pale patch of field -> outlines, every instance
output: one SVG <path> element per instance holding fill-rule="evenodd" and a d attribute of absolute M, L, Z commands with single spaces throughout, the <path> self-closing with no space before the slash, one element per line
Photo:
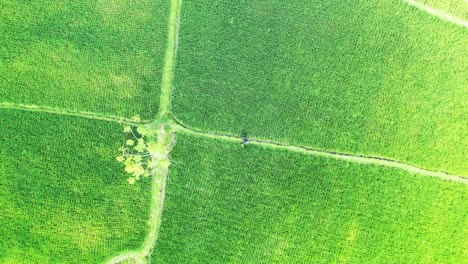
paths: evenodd
<path fill-rule="evenodd" d="M 342 253 L 340 257 L 340 263 L 350 263 L 350 258 L 356 245 L 356 243 L 358 236 L 359 232 L 359 228 L 358 224 L 355 222 L 350 225 L 347 237 L 343 243 L 343 248 Z"/>
<path fill-rule="evenodd" d="M 86 212 L 78 210 L 73 213 L 76 215 L 70 215 L 69 213 L 53 212 L 55 216 L 44 224 L 38 224 L 33 226 L 29 231 L 36 237 L 42 237 L 46 240 L 49 240 L 53 237 L 56 243 L 60 244 L 62 243 L 71 245 L 75 248 L 79 249 L 84 252 L 89 252 L 98 248 L 105 248 L 107 240 L 109 239 L 109 232 L 101 219 L 82 219 Z"/>
<path fill-rule="evenodd" d="M 0 258 L 0 263 L 5 264 L 34 264 L 47 263 L 51 263 L 52 261 L 49 256 L 46 256 L 35 250 L 31 248 L 30 248 L 26 250 L 14 249 L 8 251 L 5 258 Z M 34 262 L 29 261 L 33 258 Z"/>
<path fill-rule="evenodd" d="M 148 23 L 151 19 L 151 13 L 145 9 L 142 8 L 134 9 L 135 3 L 129 0 L 97 0 L 97 6 L 101 16 L 101 18 L 105 25 L 109 27 L 120 28 L 128 26 L 127 23 L 132 23 L 132 26 L 137 27 L 142 24 L 137 22 L 144 22 Z M 128 16 L 128 13 L 131 13 L 131 16 Z"/>
<path fill-rule="evenodd" d="M 122 89 L 116 96 L 123 99 L 132 99 L 137 93 L 138 95 L 139 88 L 137 83 L 135 79 L 130 76 L 126 74 L 120 74 L 116 75 L 111 73 L 110 75 L 109 73 L 109 79 L 110 79 L 113 86 L 118 87 L 122 87 Z"/>

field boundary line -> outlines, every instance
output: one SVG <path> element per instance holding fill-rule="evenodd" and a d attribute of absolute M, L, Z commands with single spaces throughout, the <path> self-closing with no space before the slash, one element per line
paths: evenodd
<path fill-rule="evenodd" d="M 147 233 L 140 249 L 133 251 L 128 251 L 120 253 L 105 262 L 107 264 L 117 264 L 130 259 L 134 260 L 137 264 L 144 263 L 150 263 L 151 256 L 157 240 L 161 224 L 167 179 L 169 171 L 169 164 L 159 168 L 155 174 L 151 176 L 151 197 L 148 222 Z M 166 125 L 162 124 L 159 129 L 160 133 L 159 132 L 158 142 L 167 146 L 167 151 L 158 154 L 164 156 L 169 160 L 172 149 L 175 144 L 175 134 L 172 130 L 166 131 Z M 168 141 L 168 131 L 170 135 L 169 142 Z"/>
<path fill-rule="evenodd" d="M 330 151 L 309 147 L 292 145 L 275 141 L 252 138 L 248 138 L 250 144 L 292 151 L 294 152 L 317 156 L 325 157 L 361 164 L 371 164 L 394 168 L 423 176 L 434 177 L 439 178 L 443 180 L 452 181 L 464 184 L 468 184 L 468 177 L 459 175 L 455 175 L 444 172 L 434 171 L 403 163 L 403 162 L 389 158 L 356 154 L 345 153 L 334 151 Z M 230 134 L 213 132 L 207 132 L 192 128 L 184 124 L 174 116 L 172 117 L 175 122 L 175 129 L 183 133 L 209 138 L 242 143 L 242 137 Z"/>
<path fill-rule="evenodd" d="M 171 100 L 173 84 L 176 52 L 178 43 L 178 39 L 180 16 L 180 12 L 182 4 L 182 0 L 171 0 L 171 7 L 168 26 L 168 32 L 164 63 L 163 75 L 162 79 L 160 101 L 160 108 L 155 123 L 159 122 L 159 120 L 163 121 L 161 128 L 161 138 L 157 140 L 161 142 L 166 142 L 166 136 L 165 124 L 170 125 L 170 116 Z M 157 211 L 151 213 L 152 221 L 151 219 L 150 229 L 148 235 L 145 239 L 143 246 L 143 255 L 147 262 L 151 263 L 151 256 L 157 241 L 162 220 L 162 215 L 164 206 L 165 192 L 169 170 L 169 166 L 162 168 L 161 177 L 161 182 L 158 182 L 159 189 L 152 189 L 152 211 Z M 175 144 L 175 131 L 171 130 L 170 133 L 170 140 L 167 152 L 163 154 L 170 160 L 170 154 Z"/>
<path fill-rule="evenodd" d="M 61 115 L 78 117 L 83 118 L 96 120 L 113 122 L 132 123 L 138 123 L 133 120 L 129 118 L 103 114 L 91 112 L 83 111 L 75 111 L 58 108 L 43 106 L 32 105 L 18 104 L 7 102 L 0 102 L 0 109 L 8 109 L 25 111 L 34 112 L 40 112 L 57 115 Z"/>
<path fill-rule="evenodd" d="M 174 75 L 175 56 L 177 48 L 180 17 L 180 11 L 183 0 L 171 0 L 170 14 L 169 16 L 167 40 L 164 61 L 163 74 L 161 84 L 160 106 L 156 119 L 147 123 L 155 125 L 160 125 L 160 132 L 158 140 L 161 143 L 167 141 L 167 132 L 165 126 L 169 126 L 170 139 L 166 153 L 160 153 L 170 160 L 170 153 L 175 143 L 175 131 L 171 130 L 170 109 L 171 104 L 172 86 Z M 151 256 L 157 241 L 162 220 L 166 186 L 169 172 L 169 166 L 160 169 L 160 173 L 156 175 L 152 175 L 150 211 L 148 222 L 148 232 L 140 249 L 132 252 L 122 252 L 104 263 L 108 264 L 117 264 L 129 259 L 133 259 L 137 264 L 142 263 L 151 263 Z"/>
<path fill-rule="evenodd" d="M 465 20 L 445 12 L 431 7 L 417 1 L 413 0 L 404 0 L 405 2 L 414 7 L 420 10 L 439 18 L 439 19 L 467 28 L 468 26 L 468 21 Z"/>
<path fill-rule="evenodd" d="M 169 166 L 161 168 L 161 177 L 154 177 L 152 187 L 152 200 L 150 220 L 150 228 L 149 233 L 145 239 L 143 246 L 142 253 L 143 251 L 143 257 L 149 261 L 157 240 L 162 220 L 162 214 L 164 206 L 165 194 L 166 187 L 169 170 Z M 175 133 L 170 131 L 170 141 L 167 152 L 164 154 L 169 161 L 170 158 L 170 154 L 175 143 Z M 162 142 L 166 142 L 166 132 L 163 125 L 161 130 L 164 135 L 160 140 Z"/>
<path fill-rule="evenodd" d="M 171 0 L 171 10 L 169 19 L 168 32 L 165 55 L 164 60 L 164 64 L 162 80 L 161 86 L 160 105 L 157 119 L 158 118 L 161 118 L 169 114 L 170 110 L 171 102 L 172 88 L 174 76 L 175 56 L 177 48 L 178 42 L 178 36 L 180 17 L 180 11 L 182 3 L 182 0 Z"/>
<path fill-rule="evenodd" d="M 142 264 L 143 262 L 144 261 L 140 259 L 140 255 L 139 252 L 128 252 L 126 253 L 122 253 L 116 256 L 105 262 L 106 263 L 113 263 L 118 264 L 116 263 L 121 263 L 126 260 L 131 259 L 133 259 L 136 264 Z"/>

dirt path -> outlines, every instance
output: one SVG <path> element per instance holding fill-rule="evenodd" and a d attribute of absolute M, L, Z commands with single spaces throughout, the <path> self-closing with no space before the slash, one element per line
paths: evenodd
<path fill-rule="evenodd" d="M 424 4 L 414 0 L 404 0 L 404 1 L 420 10 L 421 10 L 438 18 L 451 23 L 467 28 L 468 26 L 468 21 L 445 12 L 441 10 L 436 9 Z"/>
<path fill-rule="evenodd" d="M 152 175 L 151 192 L 151 199 L 147 229 L 148 231 L 142 246 L 140 250 L 132 252 L 122 253 L 105 262 L 108 264 L 117 264 L 130 259 L 137 263 L 149 263 L 150 261 L 151 255 L 157 239 L 160 226 L 165 196 L 166 183 L 169 170 L 169 164 L 163 166 L 162 168 L 160 163 L 155 175 Z M 162 143 L 167 148 L 162 152 L 149 153 L 153 156 L 163 156 L 168 160 L 170 160 L 170 153 L 175 143 L 175 135 L 172 131 L 168 131 L 166 125 L 162 124 L 158 131 L 158 143 Z"/>
<path fill-rule="evenodd" d="M 160 124 L 158 136 L 158 142 L 163 143 L 166 147 L 165 153 L 156 153 L 164 156 L 169 160 L 170 153 L 175 143 L 175 132 L 170 130 L 170 110 L 172 90 L 172 86 L 174 75 L 174 71 L 175 59 L 178 42 L 178 32 L 180 20 L 180 8 L 183 0 L 171 0 L 171 9 L 169 18 L 168 33 L 165 55 L 162 81 L 161 86 L 160 104 L 158 114 L 154 124 Z M 137 263 L 150 263 L 151 255 L 157 240 L 160 227 L 165 195 L 166 182 L 170 165 L 166 165 L 168 166 L 159 168 L 158 173 L 152 176 L 152 185 L 151 190 L 152 194 L 150 210 L 150 214 L 148 222 L 148 233 L 140 250 L 136 252 L 124 253 L 113 258 L 105 263 L 110 264 L 115 264 L 120 263 L 125 260 L 132 259 Z"/>
<path fill-rule="evenodd" d="M 91 112 L 79 111 L 75 111 L 57 108 L 42 106 L 30 105 L 18 104 L 6 102 L 0 102 L 0 109 L 10 109 L 26 111 L 35 112 L 41 112 L 58 115 L 64 115 L 84 118 L 98 120 L 114 122 L 137 123 L 129 118 L 103 114 Z"/>
<path fill-rule="evenodd" d="M 268 140 L 250 139 L 251 142 L 258 145 L 267 146 L 278 148 L 288 149 L 295 152 L 303 152 L 322 156 L 326 156 L 338 159 L 364 164 L 378 164 L 383 166 L 392 167 L 427 176 L 437 177 L 448 180 L 464 183 L 466 184 L 468 180 L 468 176 L 454 175 L 448 173 L 431 171 L 426 169 L 404 163 L 390 158 L 380 157 L 374 157 L 362 155 L 344 153 L 322 150 L 304 146 L 297 146 Z M 128 118 L 89 112 L 81 112 L 41 106 L 17 104 L 2 102 L 0 105 L 0 109 L 10 109 L 35 112 L 42 112 L 57 115 L 65 115 L 97 120 L 115 122 L 136 123 Z M 189 127 L 185 125 L 175 118 L 175 121 L 179 127 L 178 129 L 183 132 L 195 134 L 201 136 L 214 138 L 224 140 L 230 140 L 239 141 L 240 137 L 233 135 L 211 132 L 200 131 Z"/>
<path fill-rule="evenodd" d="M 132 259 L 135 264 L 145 263 L 144 262 L 143 260 L 142 260 L 140 255 L 139 252 L 131 252 L 127 253 L 124 253 L 120 255 L 114 257 L 106 262 L 107 263 L 121 263 L 124 261 Z"/>
<path fill-rule="evenodd" d="M 292 145 L 285 143 L 276 142 L 268 140 L 249 138 L 249 142 L 254 145 L 264 146 L 274 148 L 283 149 L 306 154 L 331 158 L 361 164 L 372 164 L 399 169 L 420 175 L 422 176 L 435 177 L 445 180 L 452 181 L 464 184 L 468 184 L 468 176 L 454 175 L 448 173 L 433 171 L 411 165 L 395 160 L 389 158 L 369 156 L 354 154 L 343 153 L 312 148 L 310 147 Z M 208 138 L 238 142 L 242 142 L 242 138 L 234 135 L 211 132 L 200 131 L 189 127 L 185 125 L 176 119 L 177 124 L 176 131 Z"/>
<path fill-rule="evenodd" d="M 167 178 L 169 170 L 169 165 L 159 168 L 158 175 L 153 176 L 152 186 L 152 190 L 151 211 L 149 221 L 149 232 L 143 244 L 142 251 L 142 255 L 145 259 L 149 259 L 155 245 L 158 236 L 159 230 L 161 223 L 161 219 L 165 197 L 165 193 Z M 160 130 L 158 137 L 158 142 L 163 144 L 167 147 L 165 153 L 155 153 L 157 154 L 161 154 L 168 160 L 170 160 L 170 154 L 175 143 L 175 135 L 172 131 L 167 131 L 165 126 L 166 125 L 162 124 Z M 170 135 L 168 138 L 168 132 Z"/>
<path fill-rule="evenodd" d="M 180 15 L 182 4 L 182 0 L 179 0 L 178 5 L 179 15 L 178 13 L 177 19 L 176 30 L 175 49 L 174 60 L 176 59 L 178 47 L 179 45 L 179 32 L 180 28 L 181 14 Z"/>
<path fill-rule="evenodd" d="M 161 118 L 169 114 L 170 110 L 170 103 L 172 92 L 172 86 L 174 75 L 175 55 L 177 46 L 178 36 L 178 24 L 180 12 L 179 8 L 180 8 L 182 1 L 180 0 L 171 0 L 171 10 L 169 20 L 169 24 L 167 41 L 165 55 L 163 73 L 161 87 L 160 104 L 159 108 L 158 117 Z"/>

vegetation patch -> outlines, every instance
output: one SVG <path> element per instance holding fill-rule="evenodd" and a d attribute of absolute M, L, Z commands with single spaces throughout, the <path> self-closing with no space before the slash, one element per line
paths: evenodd
<path fill-rule="evenodd" d="M 164 126 L 164 124 L 159 130 L 155 127 L 159 122 L 152 122 L 154 123 L 134 125 L 124 124 L 123 127 L 123 132 L 127 134 L 129 138 L 126 140 L 125 145 L 119 148 L 120 153 L 115 159 L 125 165 L 125 170 L 130 176 L 127 181 L 132 184 L 144 177 L 149 177 L 156 174 L 159 169 L 169 167 L 170 163 L 168 156 L 170 142 L 166 142 L 166 132 Z M 134 116 L 133 121 L 137 122 L 141 121 L 139 116 Z"/>
<path fill-rule="evenodd" d="M 468 144 L 467 119 L 466 64 L 468 37 L 464 28 L 433 17 L 400 0 L 380 2 L 352 1 L 305 1 L 301 0 L 231 1 L 221 0 L 215 2 L 202 0 L 183 2 L 174 88 L 173 111 L 188 126 L 207 131 L 217 131 L 241 136 L 245 132 L 248 136 L 348 153 L 387 157 L 432 170 L 441 170 L 456 174 L 467 175 L 468 169 L 465 154 Z"/>
<path fill-rule="evenodd" d="M 131 1 L 125 0 L 74 1 L 56 0 L 38 1 L 0 1 L 0 22 L 2 29 L 0 42 L 0 101 L 63 108 L 76 111 L 91 111 L 128 117 L 139 113 L 144 119 L 154 118 L 157 114 L 168 23 L 170 1 L 156 0 Z"/>
<path fill-rule="evenodd" d="M 395 169 L 372 165 L 362 165 L 253 145 L 242 148 L 239 143 L 204 139 L 179 133 L 172 155 L 173 164 L 169 175 L 161 229 L 153 256 L 153 263 L 334 263 L 461 263 L 466 256 L 464 252 L 468 230 L 466 226 L 468 189 L 466 185 L 417 175 Z"/>
<path fill-rule="evenodd" d="M 111 264 L 186 263 L 461 263 L 466 257 L 468 191 L 466 175 L 468 168 L 463 156 L 468 143 L 463 121 L 468 119 L 464 60 L 468 38 L 460 24 L 433 18 L 439 13 L 397 0 L 384 3 L 333 1 L 184 1 L 184 12 L 180 18 L 181 0 L 155 1 L 104 0 L 73 2 L 61 0 L 0 2 L 0 24 L 4 26 L 0 43 L 0 145 L 0 263 L 104 263 Z M 424 0 L 424 4 L 446 12 L 445 1 Z M 176 71 L 175 51 L 179 51 Z M 178 144 L 172 154 L 177 133 Z"/>
<path fill-rule="evenodd" d="M 0 116 L 2 127 L 0 155 L 0 224 L 0 263 L 101 263 L 119 252 L 139 248 L 143 242 L 148 228 L 147 223 L 150 199 L 150 181 L 143 181 L 133 187 L 126 182 L 126 173 L 115 159 L 120 143 L 126 139 L 118 124 L 72 117 L 56 116 L 45 113 L 2 110 Z"/>

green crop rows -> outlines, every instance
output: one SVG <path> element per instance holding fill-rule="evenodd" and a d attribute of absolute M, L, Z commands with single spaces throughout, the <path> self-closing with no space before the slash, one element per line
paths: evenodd
<path fill-rule="evenodd" d="M 0 0 L 0 264 L 85 263 L 399 263 L 463 263 L 468 257 L 468 164 L 465 159 L 468 146 L 468 105 L 467 78 L 468 39 L 465 0 L 392 0 L 381 2 L 364 1 L 244 0 L 176 0 L 16 1 Z M 139 168 L 138 159 L 151 164 L 152 177 L 128 184 L 127 168 L 117 160 L 129 160 L 121 146 L 147 146 L 135 136 L 133 129 L 156 144 L 135 153 L 146 158 L 132 158 L 132 169 Z M 245 136 L 251 143 L 242 145 Z"/>
<path fill-rule="evenodd" d="M 138 114 L 145 118 L 152 118 L 157 114 L 167 30 L 167 18 L 169 11 L 169 1 L 157 0 L 130 1 L 122 0 L 77 1 L 54 0 L 40 1 L 20 1 L 0 0 L 0 101 L 64 108 L 68 109 L 120 115 L 129 117 Z"/>
<path fill-rule="evenodd" d="M 175 115 L 188 126 L 208 131 L 216 130 L 238 135 L 245 132 L 249 136 L 350 153 L 388 157 L 435 170 L 442 170 L 457 174 L 467 174 L 466 150 L 468 146 L 468 131 L 466 127 L 468 100 L 466 75 L 468 52 L 468 35 L 465 28 L 441 21 L 399 0 L 381 2 L 363 1 L 305 1 L 301 0 L 231 1 L 201 1 L 185 1 L 182 10 L 173 105 Z"/>
<path fill-rule="evenodd" d="M 125 181 L 125 173 L 114 159 L 120 142 L 125 138 L 119 126 L 112 123 L 76 118 L 52 116 L 47 114 L 10 111 L 1 111 L 0 120 L 2 127 L 2 135 L 0 139 L 0 214 L 0 263 L 99 263 L 121 251 L 139 247 L 146 233 L 146 221 L 149 205 L 149 186 L 147 182 L 137 186 L 129 186 Z"/>
<path fill-rule="evenodd" d="M 239 143 L 228 143 L 179 134 L 177 144 L 172 154 L 173 163 L 168 181 L 161 231 L 153 256 L 153 263 L 457 263 L 466 256 L 468 229 L 467 199 L 468 189 L 465 185 L 446 182 L 436 178 L 429 178 L 379 166 L 366 166 L 256 146 L 239 147 Z"/>

